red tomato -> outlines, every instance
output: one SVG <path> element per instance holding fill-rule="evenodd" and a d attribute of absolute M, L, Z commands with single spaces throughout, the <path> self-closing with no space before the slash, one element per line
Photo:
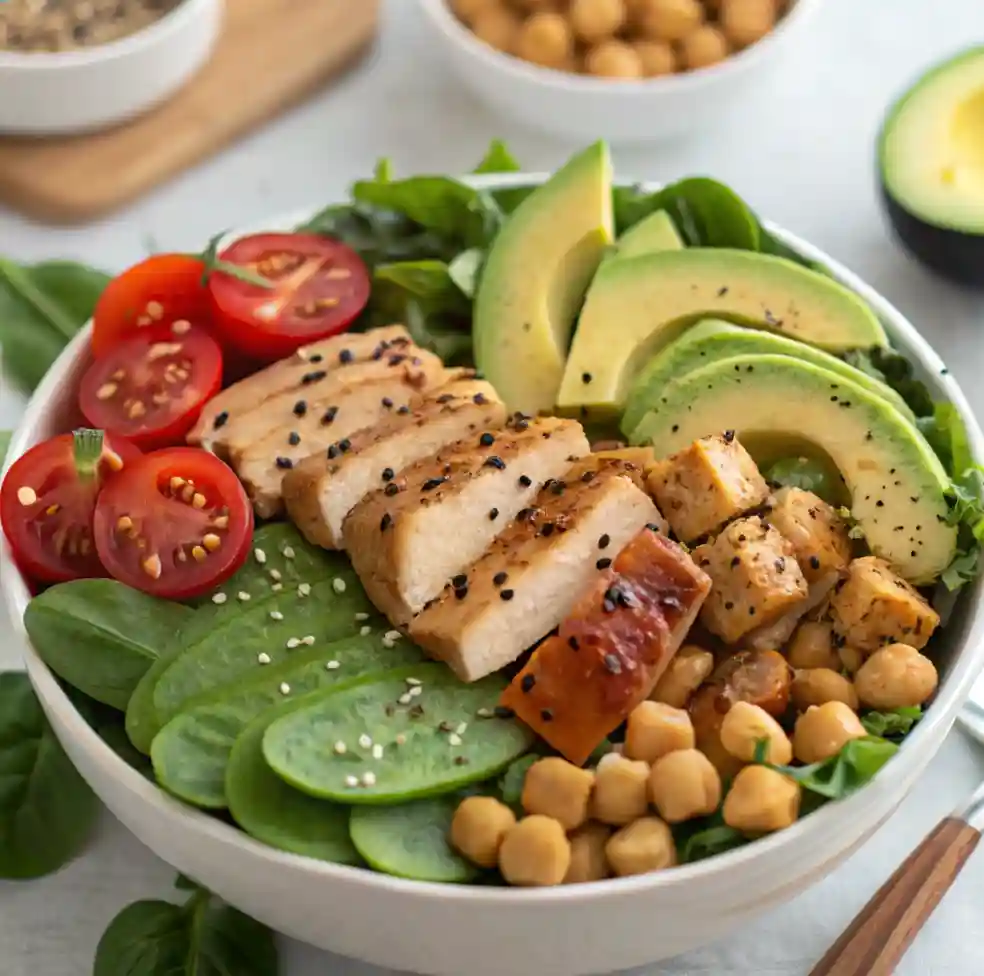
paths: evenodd
<path fill-rule="evenodd" d="M 215 456 L 201 449 L 180 447 L 156 451 L 130 466 L 100 494 L 93 519 L 93 535 L 99 556 L 110 575 L 125 584 L 162 598 L 183 599 L 203 594 L 228 579 L 244 562 L 252 541 L 253 511 L 243 488 L 233 471 Z"/>
<path fill-rule="evenodd" d="M 145 450 L 179 444 L 196 421 L 204 404 L 220 389 L 222 380 L 222 354 L 218 343 L 202 328 L 179 323 L 179 327 L 161 326 L 143 329 L 120 341 L 105 355 L 92 363 L 82 378 L 79 390 L 79 403 L 82 413 L 93 426 L 117 431 Z"/>
<path fill-rule="evenodd" d="M 15 560 L 24 573 L 42 582 L 58 582 L 80 578 L 106 576 L 93 543 L 92 532 L 93 511 L 100 488 L 114 479 L 140 456 L 140 451 L 120 437 L 106 435 L 101 455 L 87 458 L 83 448 L 77 464 L 74 436 L 65 433 L 36 445 L 11 465 L 0 488 L 0 521 L 11 546 Z"/>
<path fill-rule="evenodd" d="M 272 290 L 251 284 L 219 271 L 210 274 L 209 285 L 215 329 L 229 345 L 254 358 L 269 361 L 287 356 L 306 343 L 344 331 L 360 314 L 369 300 L 370 280 L 366 266 L 356 252 L 344 244 L 312 234 L 271 233 L 240 238 L 218 256 L 221 261 L 241 266 L 274 282 Z"/>
<path fill-rule="evenodd" d="M 103 356 L 137 327 L 158 323 L 166 325 L 182 320 L 200 324 L 208 321 L 209 307 L 207 291 L 203 282 L 205 266 L 200 258 L 182 254 L 163 254 L 150 257 L 130 268 L 112 280 L 101 295 L 93 314 L 92 348 L 95 356 Z"/>

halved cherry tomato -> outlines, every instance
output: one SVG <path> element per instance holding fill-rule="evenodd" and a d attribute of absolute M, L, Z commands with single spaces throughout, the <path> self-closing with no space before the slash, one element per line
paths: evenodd
<path fill-rule="evenodd" d="M 74 436 L 70 434 L 59 435 L 32 447 L 10 467 L 0 488 L 0 520 L 16 561 L 24 573 L 42 582 L 59 582 L 74 579 L 106 576 L 92 539 L 93 511 L 100 488 L 111 482 L 141 455 L 136 448 L 118 436 L 105 435 L 100 453 L 98 434 L 86 431 Z"/>
<path fill-rule="evenodd" d="M 184 599 L 203 594 L 228 579 L 244 562 L 252 541 L 253 511 L 243 488 L 233 471 L 212 454 L 197 448 L 170 448 L 152 453 L 130 466 L 100 494 L 93 520 L 93 534 L 100 559 L 112 577 L 130 586 L 163 598 Z"/>
<path fill-rule="evenodd" d="M 205 266 L 200 258 L 182 254 L 162 254 L 150 257 L 126 270 L 110 282 L 101 295 L 93 314 L 92 348 L 95 356 L 103 356 L 119 342 L 141 326 L 187 321 L 199 325 L 208 323 L 209 305 L 207 291 L 203 282 Z"/>
<path fill-rule="evenodd" d="M 219 255 L 220 261 L 241 266 L 274 282 L 274 288 L 264 288 L 238 279 L 219 270 L 210 274 L 209 285 L 215 329 L 225 342 L 257 360 L 269 361 L 287 356 L 303 344 L 344 331 L 363 310 L 370 296 L 370 279 L 365 264 L 354 250 L 339 242 L 311 234 L 268 233 L 241 238 Z"/>
<path fill-rule="evenodd" d="M 79 403 L 82 413 L 93 426 L 116 430 L 142 448 L 148 450 L 180 443 L 196 421 L 204 404 L 220 389 L 222 378 L 222 354 L 218 343 L 203 329 L 180 321 L 173 325 L 142 329 L 120 341 L 105 355 L 92 363 L 80 382 Z"/>

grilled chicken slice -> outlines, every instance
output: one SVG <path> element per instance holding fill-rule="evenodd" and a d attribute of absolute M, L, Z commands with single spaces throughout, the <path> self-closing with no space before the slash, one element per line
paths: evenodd
<path fill-rule="evenodd" d="M 681 547 L 655 531 L 644 529 L 620 552 L 612 567 L 598 574 L 555 634 L 539 645 L 527 664 L 503 694 L 501 701 L 571 762 L 581 766 L 593 751 L 651 691 L 685 639 L 709 590 L 712 582 Z"/>
<path fill-rule="evenodd" d="M 404 470 L 384 489 L 379 489 L 359 503 L 344 520 L 343 532 L 350 558 L 371 600 L 396 626 L 403 626 L 430 601 L 440 595 L 448 581 L 474 563 L 520 510 L 530 505 L 544 481 L 561 478 L 574 459 L 588 452 L 588 443 L 579 423 L 549 417 L 534 421 L 519 417 L 497 433 L 490 444 L 471 436 Z"/>
<path fill-rule="evenodd" d="M 602 471 L 590 481 L 558 482 L 546 488 L 467 573 L 454 580 L 439 602 L 424 611 L 410 626 L 411 637 L 432 656 L 445 660 L 462 680 L 474 681 L 505 666 L 561 622 L 571 609 L 580 593 L 607 567 L 625 545 L 654 518 L 655 505 L 630 479 L 615 471 Z"/>
<path fill-rule="evenodd" d="M 647 473 L 647 464 L 652 462 L 652 451 L 648 449 L 626 449 L 617 451 L 596 452 L 576 462 L 567 475 L 567 480 L 571 482 L 581 479 L 588 481 L 602 471 L 621 473 L 628 477 L 644 492 L 650 493 Z M 669 526 L 662 514 L 656 509 L 652 520 L 663 534 L 668 534 Z"/>
<path fill-rule="evenodd" d="M 344 334 L 328 338 L 299 349 L 293 356 L 281 360 L 225 389 L 206 404 L 195 426 L 187 437 L 189 443 L 202 446 L 222 456 L 226 455 L 229 435 L 240 414 L 248 414 L 260 408 L 270 399 L 280 394 L 303 391 L 311 382 L 307 377 L 320 371 L 331 372 L 348 364 L 382 361 L 384 356 L 398 352 L 412 344 L 407 330 L 401 325 L 393 325 L 358 334 Z"/>
<path fill-rule="evenodd" d="M 289 517 L 309 541 L 329 549 L 344 549 L 342 528 L 345 517 L 364 496 L 392 481 L 399 472 L 417 461 L 431 456 L 451 443 L 473 437 L 475 443 L 492 436 L 506 422 L 506 409 L 490 383 L 477 380 L 458 380 L 432 391 L 417 402 L 409 413 L 393 412 L 376 425 L 357 432 L 351 437 L 349 451 L 330 460 L 323 452 L 305 459 L 284 477 L 282 488 Z"/>

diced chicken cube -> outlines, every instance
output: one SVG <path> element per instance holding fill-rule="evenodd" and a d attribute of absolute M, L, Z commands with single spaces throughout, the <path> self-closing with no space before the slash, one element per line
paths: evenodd
<path fill-rule="evenodd" d="M 759 516 L 732 521 L 714 540 L 695 549 L 694 558 L 713 580 L 712 590 L 702 610 L 701 619 L 708 629 L 728 643 L 734 643 L 756 628 L 769 624 L 793 609 L 807 597 L 808 589 L 805 578 L 793 554 L 792 545 Z"/>
<path fill-rule="evenodd" d="M 686 543 L 711 533 L 726 522 L 763 504 L 768 496 L 768 488 L 754 461 L 730 430 L 722 435 L 707 436 L 696 441 L 687 448 L 654 464 L 649 473 L 649 488 L 676 535 Z"/>
<path fill-rule="evenodd" d="M 470 437 L 406 469 L 391 482 L 398 489 L 391 495 L 381 488 L 365 498 L 345 517 L 343 533 L 352 563 L 373 603 L 398 626 L 404 625 L 431 600 L 439 596 L 450 579 L 470 567 L 521 509 L 528 507 L 545 481 L 562 478 L 574 460 L 588 452 L 588 442 L 579 423 L 552 418 L 531 420 L 514 418 L 488 445 Z"/>
<path fill-rule="evenodd" d="M 852 549 L 848 526 L 832 506 L 811 492 L 795 487 L 785 487 L 776 492 L 769 520 L 792 545 L 794 554 L 808 582 L 812 583 L 832 573 L 838 574 L 846 570 L 851 557 Z"/>
<path fill-rule="evenodd" d="M 899 642 L 920 649 L 926 645 L 940 621 L 939 616 L 917 590 L 895 573 L 884 560 L 871 556 L 852 561 L 847 576 L 838 586 L 829 603 L 834 632 L 849 645 L 869 654 L 884 645 Z"/>
<path fill-rule="evenodd" d="M 606 569 L 581 596 L 557 633 L 540 644 L 500 700 L 572 763 L 580 765 L 610 732 L 641 702 L 645 700 L 683 642 L 712 584 L 709 578 L 679 545 L 646 528 L 621 552 L 610 569 Z"/>
<path fill-rule="evenodd" d="M 322 371 L 328 373 L 346 365 L 381 361 L 388 351 L 395 353 L 411 345 L 410 335 L 403 325 L 393 325 L 358 334 L 342 334 L 316 342 L 228 387 L 210 400 L 187 438 L 189 443 L 202 446 L 224 456 L 231 425 L 243 413 L 251 413 L 279 394 L 303 391 L 310 383 L 309 375 Z"/>
<path fill-rule="evenodd" d="M 618 472 L 605 471 L 589 482 L 554 482 L 503 532 L 486 554 L 449 586 L 439 601 L 423 611 L 410 626 L 411 637 L 430 654 L 447 662 L 463 681 L 473 681 L 507 665 L 562 621 L 579 595 L 651 519 L 656 508 L 646 494 Z"/>
<path fill-rule="evenodd" d="M 506 421 L 506 410 L 491 384 L 477 380 L 459 380 L 428 392 L 407 414 L 393 409 L 375 426 L 364 428 L 351 436 L 349 449 L 330 458 L 323 452 L 304 459 L 284 476 L 282 489 L 289 517 L 310 542 L 332 549 L 344 548 L 342 528 L 345 517 L 365 495 L 379 488 L 385 489 L 403 469 L 419 460 L 429 457 L 453 442 L 473 436 L 476 446 L 482 438 L 488 440 Z"/>

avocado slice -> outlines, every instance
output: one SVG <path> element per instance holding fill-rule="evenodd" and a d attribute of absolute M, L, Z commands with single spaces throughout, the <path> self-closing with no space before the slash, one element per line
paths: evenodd
<path fill-rule="evenodd" d="M 618 238 L 615 248 L 605 260 L 625 259 L 670 250 L 680 250 L 686 246 L 671 216 L 664 210 L 659 210 L 648 216 L 626 231 Z"/>
<path fill-rule="evenodd" d="M 607 145 L 600 141 L 570 160 L 516 209 L 490 249 L 475 300 L 473 334 L 476 364 L 511 409 L 533 414 L 552 409 L 561 382 L 571 331 L 589 283 L 614 236 L 611 159 Z"/>
<path fill-rule="evenodd" d="M 933 67 L 905 92 L 888 113 L 879 138 L 879 166 L 883 200 L 896 236 L 912 255 L 939 274 L 965 284 L 984 285 L 984 47 L 976 47 Z"/>
<path fill-rule="evenodd" d="M 836 464 L 851 496 L 851 511 L 873 553 L 887 560 L 902 577 L 917 584 L 933 582 L 952 560 L 956 547 L 956 529 L 947 524 L 949 479 L 941 463 L 918 430 L 884 400 L 854 382 L 811 363 L 784 356 L 754 354 L 724 359 L 686 375 L 663 390 L 657 407 L 649 412 L 633 434 L 634 443 L 652 443 L 660 456 L 671 454 L 698 438 L 727 429 L 754 440 L 770 435 L 801 438 L 818 446 Z"/>
<path fill-rule="evenodd" d="M 899 394 L 890 387 L 831 354 L 780 335 L 744 328 L 719 320 L 706 320 L 695 325 L 650 360 L 642 369 L 632 387 L 622 416 L 621 429 L 628 436 L 657 399 L 664 387 L 687 373 L 723 358 L 754 353 L 786 355 L 809 362 L 845 377 L 879 396 L 914 423 L 916 417 Z"/>
<path fill-rule="evenodd" d="M 606 263 L 599 271 L 589 291 L 571 350 L 557 403 L 559 411 L 606 418 L 621 409 L 640 368 L 652 356 L 700 318 L 719 317 L 755 328 L 773 331 L 833 352 L 888 344 L 878 318 L 858 296 L 835 281 L 788 260 L 766 254 L 723 248 L 688 248 Z"/>

